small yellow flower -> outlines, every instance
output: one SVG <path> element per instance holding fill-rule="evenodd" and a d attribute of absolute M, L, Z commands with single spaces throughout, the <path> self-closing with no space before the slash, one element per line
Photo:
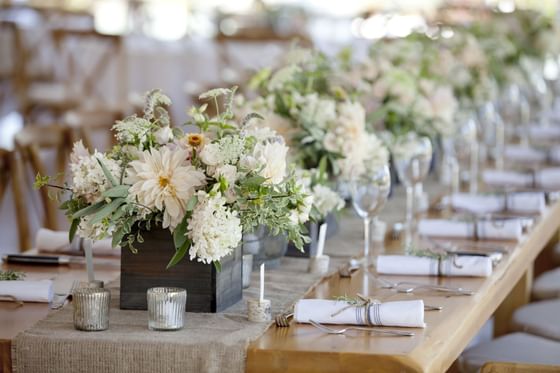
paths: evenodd
<path fill-rule="evenodd" d="M 204 144 L 204 135 L 202 134 L 190 134 L 188 135 L 187 136 L 187 142 L 190 146 L 194 147 L 198 147 Z"/>

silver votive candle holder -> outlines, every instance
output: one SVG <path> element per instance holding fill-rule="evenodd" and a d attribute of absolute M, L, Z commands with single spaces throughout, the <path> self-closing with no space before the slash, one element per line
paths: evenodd
<path fill-rule="evenodd" d="M 73 291 L 72 301 L 73 305 L 73 315 L 74 327 L 79 330 L 86 331 L 99 331 L 106 330 L 109 326 L 110 291 L 103 288 L 87 288 L 78 288 Z"/>
<path fill-rule="evenodd" d="M 147 290 L 148 318 L 148 326 L 150 330 L 165 331 L 179 330 L 184 327 L 185 307 L 186 307 L 187 295 L 186 289 L 173 287 L 154 287 Z"/>
<path fill-rule="evenodd" d="M 252 299 L 248 299 L 247 304 L 248 320 L 252 322 L 266 322 L 271 321 L 271 301 L 267 299 L 251 298 Z"/>
<path fill-rule="evenodd" d="M 253 265 L 253 255 L 251 254 L 245 254 L 242 258 L 242 287 L 245 289 L 249 287 L 251 282 L 251 276 Z"/>
<path fill-rule="evenodd" d="M 328 273 L 330 258 L 329 256 L 325 255 L 320 255 L 322 256 L 318 256 L 310 257 L 309 259 L 308 272 L 313 274 L 322 275 Z"/>

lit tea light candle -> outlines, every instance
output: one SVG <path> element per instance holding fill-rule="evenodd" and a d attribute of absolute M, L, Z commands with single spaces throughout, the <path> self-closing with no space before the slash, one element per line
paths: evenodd
<path fill-rule="evenodd" d="M 266 322 L 271 320 L 271 301 L 267 299 L 264 299 L 264 287 L 265 269 L 265 265 L 263 262 L 260 267 L 260 284 L 259 299 L 249 299 L 247 304 L 248 308 L 248 317 L 249 321 L 256 322 Z"/>
<path fill-rule="evenodd" d="M 315 274 L 326 274 L 328 271 L 330 258 L 326 255 L 323 255 L 326 237 L 327 228 L 327 224 L 323 223 L 320 227 L 317 248 L 316 256 L 310 258 L 309 263 L 308 272 Z"/>

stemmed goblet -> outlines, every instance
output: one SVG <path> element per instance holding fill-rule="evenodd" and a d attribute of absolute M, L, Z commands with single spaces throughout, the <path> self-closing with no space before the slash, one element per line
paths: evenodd
<path fill-rule="evenodd" d="M 409 248 L 412 242 L 412 238 L 414 229 L 414 190 L 421 186 L 428 173 L 432 158 L 432 145 L 428 137 L 418 135 L 414 133 L 410 133 L 405 136 L 397 139 L 392 148 L 394 163 L 399 179 L 406 188 L 406 214 L 405 249 Z"/>
<path fill-rule="evenodd" d="M 357 214 L 363 219 L 364 225 L 364 250 L 363 254 L 364 258 L 363 263 L 367 266 L 370 253 L 370 238 L 371 222 L 379 213 L 387 200 L 390 191 L 391 179 L 389 169 L 387 165 L 379 165 L 361 175 L 356 175 L 350 185 L 353 207 Z"/>

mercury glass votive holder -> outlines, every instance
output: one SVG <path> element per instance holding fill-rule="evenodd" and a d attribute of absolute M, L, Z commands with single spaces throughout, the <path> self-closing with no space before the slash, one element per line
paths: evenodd
<path fill-rule="evenodd" d="M 86 331 L 99 331 L 106 330 L 109 326 L 109 318 L 110 294 L 109 290 L 102 288 L 87 288 L 82 288 L 74 289 L 72 300 L 73 306 L 73 315 L 74 327 L 79 330 Z"/>
<path fill-rule="evenodd" d="M 149 316 L 148 326 L 150 330 L 167 331 L 178 330 L 184 327 L 185 310 L 187 298 L 187 294 L 186 289 L 171 287 L 154 287 L 147 290 L 148 318 Z"/>

